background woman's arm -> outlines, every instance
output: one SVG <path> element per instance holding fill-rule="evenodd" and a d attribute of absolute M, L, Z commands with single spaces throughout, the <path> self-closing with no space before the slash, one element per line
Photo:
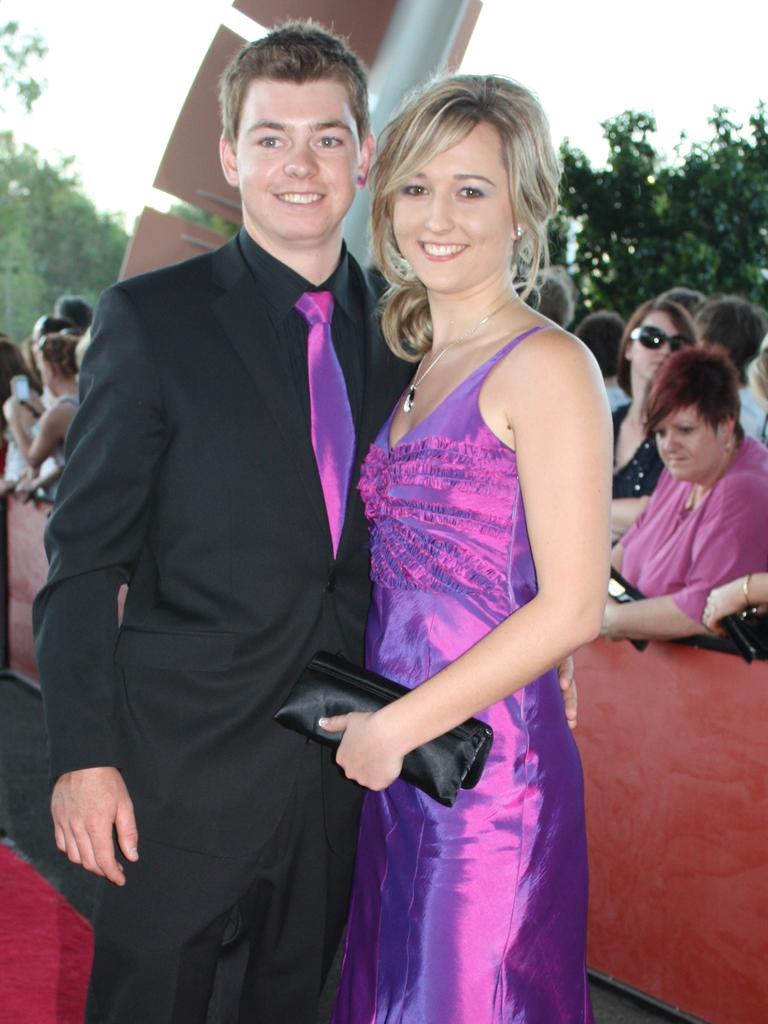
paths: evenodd
<path fill-rule="evenodd" d="M 703 622 L 709 629 L 713 629 L 720 620 L 727 615 L 739 613 L 747 607 L 768 605 L 768 572 L 756 572 L 746 576 L 742 576 L 713 589 L 708 596 Z M 745 593 L 745 582 L 748 599 Z"/>
<path fill-rule="evenodd" d="M 628 639 L 673 639 L 705 634 L 709 632 L 701 623 L 697 623 L 679 609 L 674 600 L 674 594 L 631 602 L 619 603 L 609 600 L 605 605 L 601 635 L 611 640 Z"/>
<path fill-rule="evenodd" d="M 57 448 L 63 441 L 74 416 L 75 410 L 69 403 L 56 406 L 43 414 L 38 423 L 38 429 L 34 437 L 22 422 L 17 403 L 14 402 L 9 420 L 9 426 L 18 447 L 28 464 L 33 470 L 37 470 L 42 464 Z"/>

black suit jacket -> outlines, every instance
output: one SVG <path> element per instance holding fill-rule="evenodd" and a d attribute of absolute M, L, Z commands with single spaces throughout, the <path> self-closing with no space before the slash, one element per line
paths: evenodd
<path fill-rule="evenodd" d="M 367 531 L 354 477 L 338 554 L 334 561 L 319 475 L 286 356 L 275 336 L 259 293 L 235 239 L 217 252 L 115 285 L 102 296 L 81 378 L 81 405 L 67 440 L 67 464 L 46 536 L 51 576 L 34 604 L 37 650 L 54 775 L 88 766 L 117 765 L 128 784 L 141 834 L 196 849 L 233 854 L 257 848 L 271 834 L 287 802 L 304 740 L 273 723 L 272 716 L 314 650 L 327 647 L 359 660 L 369 593 Z M 411 371 L 384 348 L 375 322 L 376 289 L 355 263 L 367 308 L 362 414 L 357 426 L 357 466 Z M 358 793 L 329 762 L 323 783 L 331 834 L 352 833 Z M 129 583 L 122 626 L 117 625 L 116 598 L 121 583 Z"/>

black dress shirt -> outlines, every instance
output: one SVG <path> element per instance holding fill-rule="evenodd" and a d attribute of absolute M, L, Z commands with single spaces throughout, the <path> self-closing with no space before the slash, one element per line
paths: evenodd
<path fill-rule="evenodd" d="M 238 237 L 243 256 L 266 302 L 277 339 L 286 357 L 290 374 L 295 384 L 308 431 L 310 431 L 310 407 L 307 354 L 308 324 L 293 306 L 305 291 L 330 291 L 334 297 L 334 308 L 331 326 L 333 343 L 345 380 L 353 419 L 356 425 L 360 420 L 364 371 L 362 341 L 365 329 L 365 302 L 356 274 L 350 265 L 350 256 L 343 244 L 339 263 L 331 276 L 321 284 L 314 285 L 260 247 L 242 228 Z"/>

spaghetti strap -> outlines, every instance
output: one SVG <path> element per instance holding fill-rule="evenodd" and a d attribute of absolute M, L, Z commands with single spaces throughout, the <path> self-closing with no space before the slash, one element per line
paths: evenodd
<path fill-rule="evenodd" d="M 546 328 L 546 324 L 540 324 L 526 330 L 512 339 L 492 356 L 478 369 L 485 369 L 487 373 L 494 366 L 510 352 L 520 343 L 530 336 Z"/>

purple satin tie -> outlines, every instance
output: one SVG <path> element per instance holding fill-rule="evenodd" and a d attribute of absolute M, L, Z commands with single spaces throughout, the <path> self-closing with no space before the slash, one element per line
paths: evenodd
<path fill-rule="evenodd" d="M 331 292 L 305 292 L 295 304 L 296 309 L 308 323 L 308 370 L 311 418 L 311 438 L 322 485 L 332 540 L 334 558 L 337 553 L 342 530 L 355 446 L 355 432 L 344 377 L 333 346 L 330 325 L 333 313 L 334 300 Z"/>

